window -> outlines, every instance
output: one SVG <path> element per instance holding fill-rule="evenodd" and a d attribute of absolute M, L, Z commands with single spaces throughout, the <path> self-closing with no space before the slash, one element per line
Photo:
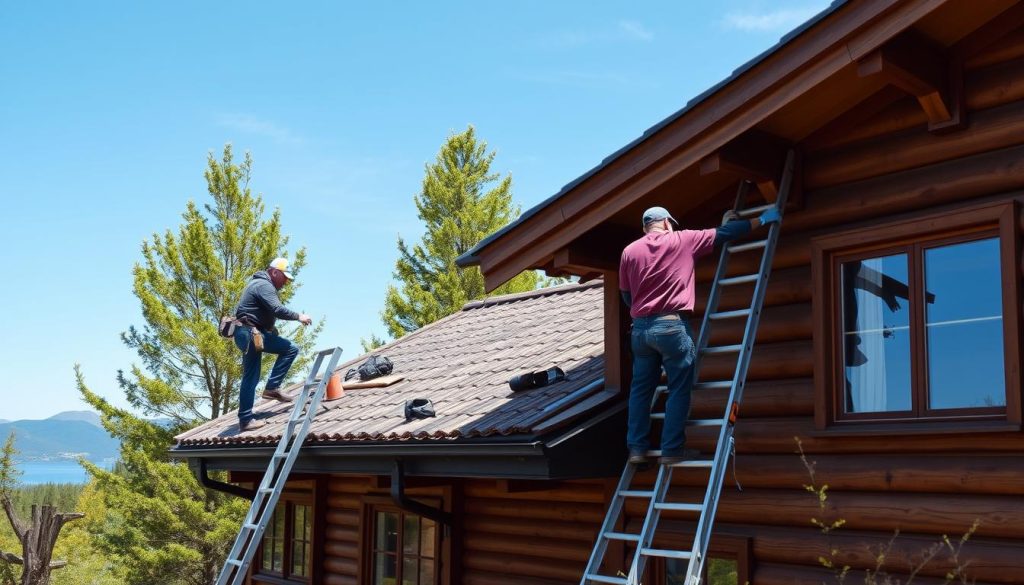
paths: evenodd
<path fill-rule="evenodd" d="M 990 420 L 1020 422 L 1017 289 L 1017 253 L 1014 203 L 1004 203 L 912 221 L 818 238 L 813 243 L 815 291 L 817 418 L 820 427 L 833 423 Z"/>
<path fill-rule="evenodd" d="M 737 561 L 733 559 L 709 557 L 703 568 L 701 583 L 708 585 L 746 585 L 738 580 L 738 574 Z M 661 582 L 665 585 L 685 585 L 685 578 L 689 560 L 665 559 L 665 578 Z"/>
<path fill-rule="evenodd" d="M 751 582 L 750 564 L 752 553 L 752 539 L 742 534 L 719 533 L 714 536 L 708 551 L 707 560 L 702 568 L 701 582 L 705 585 L 744 585 Z M 648 570 L 652 583 L 659 585 L 685 585 L 685 578 L 689 560 L 662 558 L 653 558 Z M 684 543 L 687 549 L 689 543 Z"/>
<path fill-rule="evenodd" d="M 388 506 L 372 504 L 367 517 L 371 519 L 371 585 L 436 585 L 439 581 L 440 530 L 435 521 Z"/>
<path fill-rule="evenodd" d="M 287 580 L 299 582 L 309 582 L 311 578 L 313 547 L 314 518 L 311 494 L 285 492 L 278 503 L 262 539 L 260 550 L 257 554 L 256 580 L 261 581 L 260 576 L 270 576 L 280 580 Z"/>

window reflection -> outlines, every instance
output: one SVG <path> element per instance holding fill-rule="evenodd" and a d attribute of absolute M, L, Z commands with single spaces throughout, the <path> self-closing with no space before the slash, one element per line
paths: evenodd
<path fill-rule="evenodd" d="M 849 413 L 907 411 L 911 408 L 910 304 L 907 254 L 886 256 L 842 263 L 842 295 L 844 364 L 846 388 L 844 410 Z"/>
<path fill-rule="evenodd" d="M 934 294 L 936 301 L 928 305 L 926 311 L 929 409 L 994 407 L 1005 406 L 1005 388 L 1003 362 L 1003 326 L 998 237 L 928 249 L 924 253 L 926 289 Z"/>

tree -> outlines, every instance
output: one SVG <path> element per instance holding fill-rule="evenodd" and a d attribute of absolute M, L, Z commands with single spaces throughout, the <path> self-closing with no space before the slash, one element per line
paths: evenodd
<path fill-rule="evenodd" d="M 66 566 L 66 561 L 52 561 L 53 551 L 62 528 L 66 523 L 85 517 L 80 513 L 59 513 L 54 506 L 45 504 L 41 506 L 31 505 L 30 519 L 28 523 L 21 519 L 15 510 L 11 495 L 18 475 L 14 467 L 13 457 L 15 453 L 13 432 L 8 438 L 0 454 L 0 502 L 22 550 L 21 556 L 0 550 L 0 560 L 22 567 L 21 585 L 49 585 L 51 571 Z M 5 578 L 12 579 L 9 571 Z"/>
<path fill-rule="evenodd" d="M 450 135 L 438 153 L 435 162 L 426 166 L 421 192 L 413 197 L 420 217 L 427 229 L 421 241 L 410 248 L 402 238 L 398 239 L 399 256 L 394 275 L 400 284 L 388 286 L 382 318 L 390 334 L 396 338 L 461 309 L 465 303 L 485 296 L 484 279 L 478 267 L 459 269 L 455 263 L 456 258 L 469 250 L 485 237 L 519 216 L 519 208 L 512 204 L 511 177 L 490 172 L 495 152 L 488 152 L 486 143 L 477 141 L 474 128 L 470 125 L 465 132 Z M 536 272 L 521 273 L 497 289 L 495 295 L 536 289 L 540 280 Z"/>
<path fill-rule="evenodd" d="M 242 357 L 231 340 L 220 338 L 215 327 L 220 317 L 231 313 L 244 286 L 253 273 L 266 267 L 273 258 L 286 255 L 287 237 L 283 236 L 280 210 L 266 217 L 262 198 L 249 190 L 253 159 L 247 154 L 242 164 L 235 164 L 229 144 L 219 162 L 210 154 L 205 175 L 211 201 L 201 207 L 190 200 L 177 233 L 169 230 L 142 244 L 142 261 L 134 267 L 134 292 L 140 301 L 145 325 L 140 329 L 131 326 L 121 339 L 138 354 L 142 364 L 117 377 L 130 405 L 143 413 L 170 419 L 161 425 L 114 406 L 89 389 L 76 365 L 76 379 L 81 396 L 100 413 L 105 429 L 121 440 L 120 466 L 111 472 L 83 460 L 104 498 L 106 521 L 96 528 L 102 550 L 115 560 L 117 575 L 130 585 L 155 583 L 207 585 L 215 579 L 242 521 L 248 502 L 201 487 L 186 465 L 170 461 L 167 454 L 175 433 L 236 408 Z M 321 327 L 303 330 L 297 326 L 284 334 L 292 338 L 307 356 Z M 305 262 L 305 249 L 296 251 L 290 271 L 300 272 Z M 280 292 L 285 304 L 299 286 L 295 281 Z M 300 371 L 306 360 L 296 360 L 293 371 Z"/>

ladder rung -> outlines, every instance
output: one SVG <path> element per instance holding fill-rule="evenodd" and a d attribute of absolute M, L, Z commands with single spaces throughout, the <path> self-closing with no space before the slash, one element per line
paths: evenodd
<path fill-rule="evenodd" d="M 732 380 L 722 380 L 718 381 L 698 382 L 694 387 L 695 390 L 729 389 L 732 385 Z"/>
<path fill-rule="evenodd" d="M 608 539 L 635 542 L 639 542 L 640 536 L 639 534 L 635 534 L 616 532 L 604 532 L 604 537 Z"/>
<path fill-rule="evenodd" d="M 230 559 L 226 561 L 227 564 L 238 567 L 240 567 L 244 564 L 240 561 Z"/>
<path fill-rule="evenodd" d="M 739 310 L 727 311 L 712 313 L 709 317 L 713 320 L 725 319 L 732 318 L 741 317 L 745 317 L 751 314 L 751 309 L 741 309 Z"/>
<path fill-rule="evenodd" d="M 668 391 L 668 389 L 667 385 L 660 385 L 655 388 L 655 392 L 658 393 L 664 393 Z"/>
<path fill-rule="evenodd" d="M 650 417 L 653 420 L 664 420 L 666 415 L 663 411 L 658 413 L 652 413 Z"/>
<path fill-rule="evenodd" d="M 705 347 L 703 351 L 707 354 L 737 353 L 742 350 L 743 346 L 742 344 L 735 344 L 737 345 L 732 345 L 712 347 Z"/>
<path fill-rule="evenodd" d="M 678 503 L 658 503 L 654 505 L 657 510 L 673 511 L 700 512 L 704 510 L 703 504 Z"/>
<path fill-rule="evenodd" d="M 757 282 L 759 275 L 757 274 L 752 274 L 748 275 L 744 275 L 726 278 L 719 280 L 719 284 L 724 286 L 736 284 L 741 284 L 751 282 Z"/>
<path fill-rule="evenodd" d="M 585 579 L 589 581 L 601 583 L 606 583 L 616 585 L 623 585 L 627 583 L 627 579 L 622 577 L 616 577 L 593 574 L 586 574 Z"/>
<path fill-rule="evenodd" d="M 693 554 L 689 551 L 681 551 L 647 548 L 641 549 L 641 554 L 648 556 L 652 556 L 677 559 L 690 559 Z"/>
<path fill-rule="evenodd" d="M 741 244 L 734 245 L 730 245 L 728 249 L 730 253 L 741 252 L 763 248 L 767 245 L 768 241 L 767 239 L 763 239 Z"/>
<path fill-rule="evenodd" d="M 713 464 L 713 460 L 686 460 L 676 463 L 670 464 L 671 467 L 679 467 L 702 468 L 710 468 Z"/>
<path fill-rule="evenodd" d="M 260 493 L 269 494 L 274 492 L 275 490 L 272 488 L 260 488 L 259 491 Z"/>
<path fill-rule="evenodd" d="M 283 452 L 275 452 L 272 457 L 276 459 L 283 459 L 287 457 L 287 453 Z"/>
<path fill-rule="evenodd" d="M 619 496 L 626 497 L 633 497 L 650 498 L 654 496 L 654 491 L 644 490 L 624 490 L 619 492 Z"/>
<path fill-rule="evenodd" d="M 687 426 L 701 427 L 718 426 L 725 424 L 725 419 L 691 419 L 686 422 Z"/>
<path fill-rule="evenodd" d="M 243 524 L 242 528 L 244 529 L 251 530 L 255 530 L 259 527 L 258 526 L 257 524 Z"/>
<path fill-rule="evenodd" d="M 752 217 L 760 214 L 767 210 L 775 207 L 775 204 L 765 204 L 767 205 L 758 206 L 744 209 L 736 211 L 740 217 L 745 218 Z"/>

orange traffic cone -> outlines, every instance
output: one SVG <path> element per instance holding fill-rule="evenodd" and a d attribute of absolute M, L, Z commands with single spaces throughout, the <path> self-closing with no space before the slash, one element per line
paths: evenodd
<path fill-rule="evenodd" d="M 344 394 L 344 390 L 342 382 L 342 374 L 341 370 L 336 370 L 331 376 L 328 381 L 326 392 L 325 400 L 329 401 L 341 398 Z"/>

